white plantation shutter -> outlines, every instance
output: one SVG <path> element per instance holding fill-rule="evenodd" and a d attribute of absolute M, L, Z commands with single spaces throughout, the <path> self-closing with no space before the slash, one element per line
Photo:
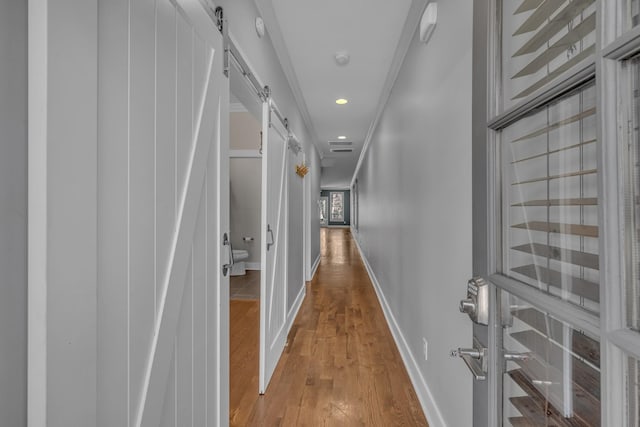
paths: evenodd
<path fill-rule="evenodd" d="M 520 3 L 512 0 L 505 0 L 503 4 L 503 33 L 504 107 L 507 108 L 533 93 L 594 54 L 595 50 L 595 36 L 596 14 L 595 0 L 524 0 Z"/>
<path fill-rule="evenodd" d="M 534 112 L 503 130 L 502 161 L 503 179 L 502 190 L 503 232 L 502 273 L 591 311 L 599 312 L 599 289 L 597 155 L 595 108 L 595 86 L 588 86 Z"/>
<path fill-rule="evenodd" d="M 505 349 L 515 350 L 526 357 L 507 360 L 503 379 L 504 395 L 504 426 L 576 426 L 593 427 L 601 425 L 600 358 L 600 344 L 597 338 L 589 336 L 577 329 L 532 306 L 525 301 L 503 292 L 501 302 L 509 308 L 502 311 L 503 341 Z"/>

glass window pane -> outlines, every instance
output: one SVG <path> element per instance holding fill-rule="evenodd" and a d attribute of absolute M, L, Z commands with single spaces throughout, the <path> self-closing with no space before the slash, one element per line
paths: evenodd
<path fill-rule="evenodd" d="M 624 11 L 623 16 L 626 21 L 623 24 L 623 28 L 627 30 L 637 26 L 640 22 L 640 0 L 627 0 L 625 3 L 626 10 Z"/>
<path fill-rule="evenodd" d="M 331 210 L 330 215 L 330 222 L 344 222 L 344 192 L 331 192 L 330 195 Z"/>
<path fill-rule="evenodd" d="M 636 359 L 632 357 L 628 357 L 627 369 L 628 373 L 627 378 L 627 383 L 628 421 L 628 426 L 636 426 L 640 425 L 640 362 Z"/>
<path fill-rule="evenodd" d="M 596 8 L 595 0 L 503 0 L 502 5 L 502 42 L 503 108 L 507 109 L 536 90 L 553 81 L 559 76 L 595 53 L 595 41 Z"/>
<path fill-rule="evenodd" d="M 597 183 L 597 153 L 594 85 L 590 85 L 559 100 L 535 112 L 504 129 L 501 136 L 502 192 L 502 262 L 499 272 L 593 312 L 599 312 L 598 200 Z"/>
<path fill-rule="evenodd" d="M 319 201 L 319 206 L 320 226 L 324 226 L 328 225 L 328 211 L 329 213 L 328 204 L 328 198 L 326 197 L 321 197 Z"/>
<path fill-rule="evenodd" d="M 628 262 L 627 299 L 627 326 L 636 330 L 640 330 L 640 252 L 639 248 L 640 238 L 640 136 L 639 130 L 640 126 L 640 59 L 636 58 L 631 63 L 631 72 L 633 76 L 632 107 L 633 123 L 633 140 L 629 147 L 630 152 L 628 156 L 623 156 L 628 162 L 628 178 L 628 188 L 627 206 L 628 246 L 630 258 Z"/>
<path fill-rule="evenodd" d="M 503 338 L 505 353 L 505 370 L 503 374 L 503 418 L 505 426 L 600 426 L 600 348 L 598 340 L 593 338 L 506 292 L 501 292 Z"/>

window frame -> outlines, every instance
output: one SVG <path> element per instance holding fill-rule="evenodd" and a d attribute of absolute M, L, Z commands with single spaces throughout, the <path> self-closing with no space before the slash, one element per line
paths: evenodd
<path fill-rule="evenodd" d="M 596 7 L 596 53 L 508 109 L 502 110 L 502 0 L 492 0 L 489 5 L 489 26 L 487 45 L 488 65 L 487 116 L 487 171 L 487 228 L 488 277 L 492 285 L 493 308 L 499 288 L 527 301 L 561 320 L 600 338 L 601 354 L 601 393 L 602 425 L 626 425 L 627 419 L 626 358 L 630 356 L 640 360 L 640 333 L 626 327 L 626 289 L 625 208 L 623 204 L 626 188 L 621 167 L 621 146 L 629 142 L 629 135 L 625 133 L 631 105 L 628 96 L 622 97 L 625 89 L 630 93 L 629 67 L 624 67 L 626 60 L 640 54 L 640 25 L 625 31 L 623 15 L 626 0 L 598 0 Z M 498 273 L 498 256 L 500 245 L 501 174 L 499 158 L 501 143 L 501 130 L 530 112 L 556 99 L 595 78 L 597 97 L 598 176 L 600 283 L 600 315 L 595 315 L 558 298 L 539 292 L 527 285 Z M 501 397 L 502 387 L 501 332 L 498 315 L 492 312 L 489 328 L 489 345 L 493 350 L 489 366 L 495 375 L 489 375 L 489 390 L 493 404 L 489 411 L 489 425 L 502 425 Z"/>
<path fill-rule="evenodd" d="M 600 120 L 601 139 L 609 142 L 602 148 L 603 166 L 611 171 L 603 180 L 602 187 L 608 198 L 603 215 L 605 231 L 608 238 L 607 244 L 617 252 L 607 254 L 606 267 L 608 288 L 602 291 L 606 302 L 605 309 L 606 315 L 601 318 L 603 366 L 605 373 L 602 385 L 602 394 L 608 398 L 603 403 L 603 422 L 607 425 L 626 425 L 629 421 L 627 417 L 627 387 L 626 380 L 628 371 L 627 360 L 629 356 L 640 360 L 640 333 L 627 327 L 627 282 L 633 278 L 628 275 L 630 258 L 626 246 L 627 232 L 625 197 L 628 188 L 628 163 L 624 160 L 627 145 L 634 143 L 629 124 L 632 119 L 632 68 L 629 62 L 640 54 L 640 26 L 629 30 L 616 37 L 622 20 L 618 14 L 607 15 L 603 9 L 605 22 L 612 27 L 606 34 L 611 35 L 599 58 L 599 70 L 604 82 L 600 91 L 601 103 L 606 109 Z M 620 11 L 624 6 L 619 2 Z"/>
<path fill-rule="evenodd" d="M 597 76 L 597 53 L 591 56 L 560 75 L 556 79 L 527 96 L 521 101 L 506 110 L 501 110 L 502 98 L 502 52 L 501 48 L 502 26 L 502 0 L 493 0 L 490 10 L 489 37 L 488 52 L 489 56 L 488 109 L 489 115 L 487 123 L 488 133 L 488 170 L 493 171 L 488 180 L 489 199 L 488 226 L 489 279 L 492 284 L 539 307 L 554 316 L 578 328 L 596 336 L 600 336 L 600 320 L 597 316 L 570 303 L 550 295 L 546 295 L 521 282 L 498 273 L 499 260 L 498 255 L 501 243 L 501 226 L 499 221 L 502 204 L 500 191 L 502 176 L 499 155 L 501 144 L 502 130 L 533 111 L 550 103 L 590 81 L 595 79 L 596 92 L 601 93 Z M 597 117 L 599 117 L 600 102 L 597 102 Z M 599 16 L 601 4 L 599 4 L 595 13 Z M 600 171 L 600 159 L 598 165 Z"/>
<path fill-rule="evenodd" d="M 329 217 L 328 222 L 331 223 L 341 223 L 339 222 L 346 223 L 345 214 L 345 195 L 344 191 L 329 191 Z M 333 217 L 334 199 L 334 195 L 338 195 L 341 202 L 341 215 L 339 220 L 334 220 Z"/>

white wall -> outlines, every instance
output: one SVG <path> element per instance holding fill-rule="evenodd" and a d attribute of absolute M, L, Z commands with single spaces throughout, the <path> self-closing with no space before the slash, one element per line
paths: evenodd
<path fill-rule="evenodd" d="M 229 30 L 237 46 L 252 69 L 263 84 L 270 86 L 273 98 L 283 115 L 288 118 L 290 127 L 305 151 L 310 170 L 305 180 L 310 180 L 311 187 L 309 191 L 313 195 L 307 200 L 309 212 L 317 212 L 317 203 L 314 195 L 320 193 L 320 167 L 319 156 L 303 120 L 290 87 L 269 37 L 269 28 L 263 38 L 258 38 L 255 29 L 255 18 L 259 15 L 254 0 L 222 0 L 216 3 L 224 8 L 224 16 L 228 20 Z M 315 225 L 315 217 L 312 215 L 310 220 L 314 223 L 309 229 L 310 236 L 308 240 L 309 248 L 298 252 L 299 256 L 288 262 L 313 263 L 319 254 L 319 225 Z M 304 259 L 306 254 L 313 259 Z M 300 206 L 301 212 L 304 207 Z"/>
<path fill-rule="evenodd" d="M 306 276 L 306 280 L 311 280 L 320 260 L 320 229 L 319 208 L 318 204 L 320 197 L 320 183 L 321 173 L 320 158 L 317 150 L 310 150 L 306 157 L 306 161 L 311 171 L 305 178 L 305 195 L 307 210 L 306 228 L 307 238 L 305 251 L 307 252 L 306 260 L 307 264 L 305 270 Z"/>
<path fill-rule="evenodd" d="M 414 38 L 358 175 L 360 218 L 358 239 L 377 281 L 386 305 L 407 345 L 401 344 L 418 392 L 421 396 L 431 426 L 471 426 L 472 384 L 471 375 L 461 360 L 449 357 L 449 349 L 470 346 L 471 323 L 457 308 L 472 270 L 471 141 L 472 6 L 467 0 L 438 1 L 438 25 L 427 46 Z M 428 340 L 428 362 L 423 357 L 423 337 Z"/>
<path fill-rule="evenodd" d="M 254 117 L 250 112 L 239 111 L 230 113 L 230 150 L 259 150 L 260 144 L 260 133 L 262 130 L 262 126 L 259 120 Z"/>
<path fill-rule="evenodd" d="M 231 239 L 234 249 L 249 251 L 249 258 L 244 262 L 255 264 L 254 268 L 259 268 L 261 255 L 261 204 L 262 158 L 230 158 L 230 215 Z M 243 237 L 252 237 L 253 241 L 244 241 Z"/>
<path fill-rule="evenodd" d="M 24 426 L 27 421 L 27 1 L 1 0 L 0 5 L 0 411 L 2 422 L 9 426 Z"/>
<path fill-rule="evenodd" d="M 288 201 L 288 251 L 287 260 L 296 260 L 296 262 L 287 262 L 287 280 L 288 284 L 287 295 L 287 312 L 290 312 L 305 283 L 304 270 L 305 266 L 303 258 L 304 250 L 304 209 L 299 208 L 304 205 L 304 180 L 295 173 L 295 165 L 301 163 L 304 154 L 301 152 L 296 155 L 289 150 L 289 167 L 285 178 L 288 182 L 288 193 L 287 197 Z"/>
<path fill-rule="evenodd" d="M 231 239 L 234 249 L 243 249 L 249 251 L 249 258 L 244 261 L 259 267 L 261 255 L 261 193 L 262 171 L 261 158 L 232 158 L 230 160 L 230 213 Z M 248 112 L 230 112 L 230 150 L 258 150 L 260 140 L 261 124 Z M 245 242 L 242 237 L 253 237 L 253 241 Z"/>

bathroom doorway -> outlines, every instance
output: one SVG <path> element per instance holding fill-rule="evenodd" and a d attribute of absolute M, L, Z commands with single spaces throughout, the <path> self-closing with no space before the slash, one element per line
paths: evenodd
<path fill-rule="evenodd" d="M 261 195 L 262 177 L 261 156 L 258 149 L 246 148 L 251 143 L 259 144 L 260 125 L 247 111 L 232 111 L 230 115 L 230 139 L 232 148 L 230 154 L 230 215 L 231 241 L 233 249 L 234 263 L 231 272 L 230 299 L 259 299 L 260 286 L 261 210 Z"/>
<path fill-rule="evenodd" d="M 244 396 L 258 393 L 260 316 L 261 258 L 262 243 L 261 228 L 262 186 L 262 102 L 246 81 L 245 77 L 234 67 L 230 67 L 230 77 L 229 138 L 230 142 L 229 163 L 230 189 L 229 195 L 230 217 L 230 238 L 234 255 L 234 264 L 231 271 L 229 295 L 230 328 L 229 333 L 230 354 L 229 387 L 230 426 L 243 425 L 247 410 L 243 406 L 247 400 Z"/>
<path fill-rule="evenodd" d="M 285 350 L 287 334 L 306 294 L 305 275 L 305 201 L 309 195 L 305 193 L 306 155 L 302 141 L 298 139 L 287 118 L 278 107 L 269 86 L 262 83 L 243 58 L 231 40 L 229 40 L 230 110 L 229 125 L 230 155 L 230 243 L 234 246 L 230 295 L 230 425 L 244 425 L 243 415 L 250 412 L 243 405 L 253 400 L 256 392 L 264 394 L 277 364 Z"/>
<path fill-rule="evenodd" d="M 230 149 L 229 154 L 230 194 L 230 238 L 234 256 L 234 264 L 231 271 L 230 300 L 260 300 L 260 279 L 262 240 L 261 229 L 262 187 L 262 100 L 255 87 L 257 82 L 249 81 L 246 73 L 235 60 L 231 60 L 229 70 L 230 87 L 229 130 Z"/>
<path fill-rule="evenodd" d="M 259 300 L 260 286 L 261 251 L 262 161 L 262 101 L 250 88 L 239 71 L 231 66 L 230 73 L 230 90 L 229 127 L 230 149 L 229 155 L 230 191 L 230 225 L 234 262 L 231 272 L 230 299 L 242 299 Z"/>

